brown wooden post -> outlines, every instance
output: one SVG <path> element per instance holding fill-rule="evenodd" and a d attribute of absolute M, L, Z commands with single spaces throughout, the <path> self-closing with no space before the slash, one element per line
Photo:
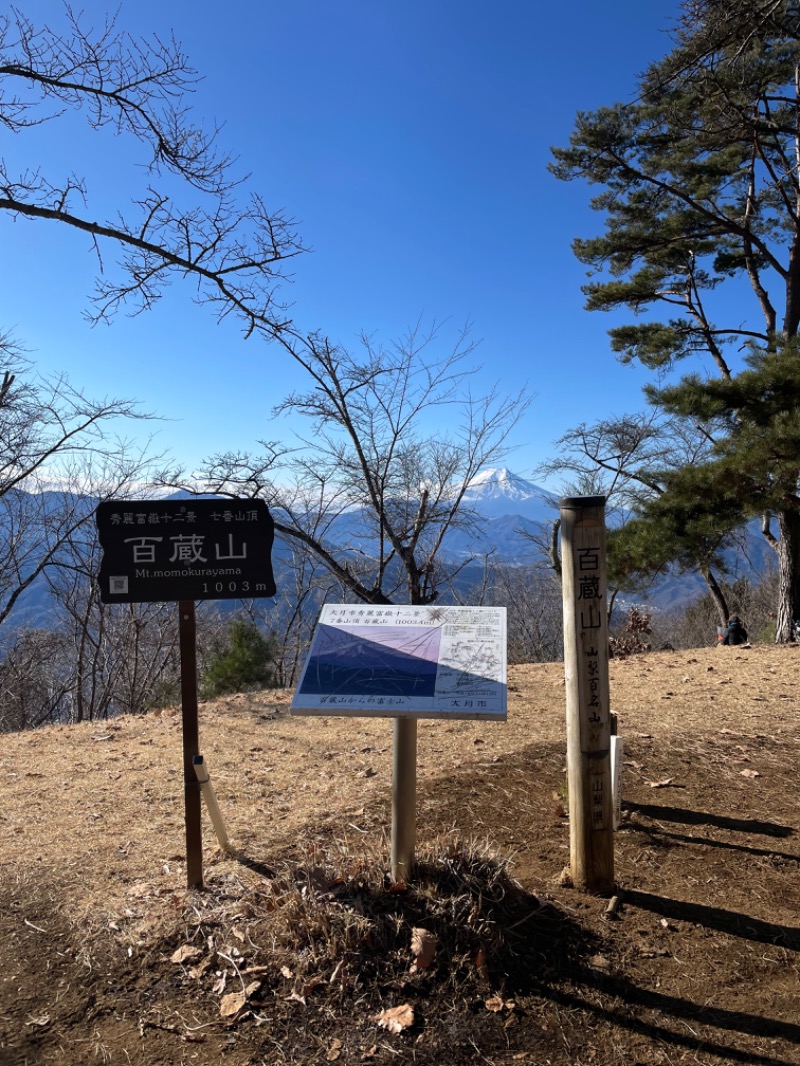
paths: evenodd
<path fill-rule="evenodd" d="M 201 888 L 203 883 L 201 804 L 200 784 L 194 770 L 194 758 L 199 755 L 199 731 L 197 689 L 196 624 L 194 601 L 180 601 L 178 605 L 181 671 L 182 723 L 187 873 L 187 884 L 189 888 Z"/>
<path fill-rule="evenodd" d="M 416 835 L 416 780 L 417 758 L 417 720 L 412 717 L 394 718 L 393 736 L 392 818 L 391 823 L 391 874 L 395 882 L 409 882 L 413 873 Z"/>
<path fill-rule="evenodd" d="M 615 884 L 613 806 L 610 755 L 610 704 L 609 697 L 606 554 L 605 545 L 605 497 L 562 498 L 560 506 L 561 523 L 567 730 L 567 756 L 570 832 L 570 871 L 575 886 L 596 893 L 612 893 Z"/>

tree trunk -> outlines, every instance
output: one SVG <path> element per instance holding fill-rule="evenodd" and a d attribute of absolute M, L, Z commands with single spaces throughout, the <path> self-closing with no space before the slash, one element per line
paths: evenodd
<path fill-rule="evenodd" d="M 729 609 L 724 594 L 717 581 L 714 574 L 710 569 L 702 568 L 701 572 L 716 606 L 721 626 L 723 627 L 727 626 L 729 615 Z"/>
<path fill-rule="evenodd" d="M 795 640 L 795 622 L 800 622 L 800 510 L 788 510 L 777 513 L 780 536 L 777 551 L 778 555 L 779 583 L 776 634 L 776 643 L 787 643 Z"/>

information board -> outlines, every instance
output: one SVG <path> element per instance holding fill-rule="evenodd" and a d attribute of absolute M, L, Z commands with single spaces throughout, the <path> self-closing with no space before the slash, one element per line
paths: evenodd
<path fill-rule="evenodd" d="M 507 711 L 506 610 L 500 607 L 442 607 L 338 605 L 324 605 L 311 647 L 291 708 L 293 714 L 432 718 L 505 719 Z"/>
<path fill-rule="evenodd" d="M 100 571 L 100 594 L 103 603 L 124 603 L 244 599 L 273 596 L 276 591 L 271 561 L 275 526 L 264 501 L 196 498 L 186 500 L 106 501 L 98 505 L 95 518 L 103 554 Z"/>

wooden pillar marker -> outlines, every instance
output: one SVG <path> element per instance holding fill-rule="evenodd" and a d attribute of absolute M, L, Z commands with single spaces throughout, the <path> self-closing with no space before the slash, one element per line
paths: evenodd
<path fill-rule="evenodd" d="M 610 894 L 614 887 L 614 816 L 610 758 L 611 734 L 608 663 L 607 587 L 605 539 L 605 496 L 561 499 L 560 507 L 561 520 L 567 732 L 567 757 L 570 834 L 570 873 L 575 886 L 593 892 Z"/>

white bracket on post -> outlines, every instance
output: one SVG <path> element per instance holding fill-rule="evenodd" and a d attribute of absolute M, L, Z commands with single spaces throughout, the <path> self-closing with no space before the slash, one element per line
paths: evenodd
<path fill-rule="evenodd" d="M 222 852 L 231 852 L 231 848 L 221 813 L 204 759 L 203 755 L 195 755 L 193 759 L 194 770 L 198 780 L 201 793 L 206 804 Z"/>

